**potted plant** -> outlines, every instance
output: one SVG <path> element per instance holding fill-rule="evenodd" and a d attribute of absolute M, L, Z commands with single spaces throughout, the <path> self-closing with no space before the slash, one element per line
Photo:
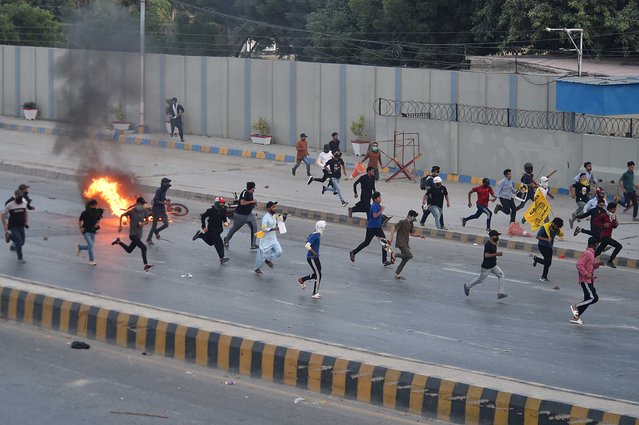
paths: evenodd
<path fill-rule="evenodd" d="M 171 134 L 171 128 L 172 106 L 172 99 L 170 98 L 166 98 L 165 101 L 166 106 L 165 109 L 165 124 L 166 130 L 168 134 Z"/>
<path fill-rule="evenodd" d="M 131 124 L 128 120 L 127 122 L 126 119 L 125 113 L 119 104 L 112 108 L 112 112 L 114 120 L 112 123 L 114 129 L 120 131 L 124 131 L 129 130 Z"/>
<path fill-rule="evenodd" d="M 26 120 L 35 120 L 37 116 L 38 110 L 36 103 L 32 101 L 27 101 L 22 105 L 23 109 L 23 112 Z"/>
<path fill-rule="evenodd" d="M 356 138 L 356 139 L 351 141 L 354 154 L 358 156 L 365 154 L 368 148 L 369 142 L 366 138 L 365 130 L 366 122 L 364 116 L 360 114 L 357 120 L 352 122 L 351 127 L 351 131 Z"/>
<path fill-rule="evenodd" d="M 250 126 L 257 131 L 257 134 L 251 134 L 250 136 L 252 143 L 257 144 L 269 145 L 272 140 L 272 136 L 266 134 L 268 131 L 268 125 L 265 119 L 261 116 Z"/>

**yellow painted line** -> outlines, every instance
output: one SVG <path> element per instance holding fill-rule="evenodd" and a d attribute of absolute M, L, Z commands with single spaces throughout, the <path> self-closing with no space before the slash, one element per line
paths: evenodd
<path fill-rule="evenodd" d="M 286 385 L 292 386 L 296 386 L 297 376 L 297 367 L 300 351 L 292 348 L 288 348 L 285 356 L 284 363 L 284 369 L 283 378 Z"/>
<path fill-rule="evenodd" d="M 139 316 L 137 321 L 136 328 L 136 349 L 142 351 L 146 351 L 146 341 L 148 329 L 148 318 Z"/>
<path fill-rule="evenodd" d="M 497 395 L 495 406 L 495 411 L 493 425 L 508 425 L 508 421 L 510 410 L 509 406 L 511 397 L 511 393 L 503 392 L 499 391 Z"/>
<path fill-rule="evenodd" d="M 460 242 L 468 242 L 469 236 L 469 234 L 462 233 L 460 236 Z"/>
<path fill-rule="evenodd" d="M 201 151 L 201 152 L 206 153 L 210 153 L 210 146 L 202 146 Z"/>
<path fill-rule="evenodd" d="M 264 159 L 266 155 L 264 152 L 256 152 L 256 158 L 259 159 Z"/>
<path fill-rule="evenodd" d="M 159 140 L 157 139 L 153 139 L 150 141 L 150 145 L 153 146 L 158 146 L 159 144 Z"/>
<path fill-rule="evenodd" d="M 539 420 L 538 414 L 540 405 L 542 400 L 536 398 L 528 397 L 525 405 L 524 414 L 524 425 L 537 425 Z"/>
<path fill-rule="evenodd" d="M 627 267 L 633 268 L 637 268 L 637 260 L 635 259 L 628 259 L 627 262 Z M 639 423 L 639 420 L 638 421 Z"/>
<path fill-rule="evenodd" d="M 77 325 L 77 335 L 86 337 L 88 334 L 88 322 L 90 310 L 90 306 L 85 304 L 81 304 L 78 312 Z"/>
<path fill-rule="evenodd" d="M 312 391 L 319 392 L 321 391 L 321 379 L 323 360 L 324 356 L 323 355 L 312 353 L 309 360 L 308 373 L 308 389 Z"/>
<path fill-rule="evenodd" d="M 110 310 L 101 308 L 98 312 L 96 319 L 96 340 L 101 341 L 106 341 L 107 331 L 107 320 Z"/>
<path fill-rule="evenodd" d="M 41 326 L 51 329 L 52 328 L 53 316 L 54 299 L 50 297 L 45 297 L 43 301 Z"/>
<path fill-rule="evenodd" d="M 474 386 L 469 386 L 467 394 L 467 397 L 465 409 L 465 417 L 466 425 L 479 425 L 480 409 L 480 402 L 483 390 L 483 388 Z"/>
<path fill-rule="evenodd" d="M 69 333 L 70 312 L 70 308 L 72 304 L 70 301 L 65 301 L 62 302 L 60 309 L 60 317 L 59 326 L 58 330 L 65 333 Z"/>
<path fill-rule="evenodd" d="M 620 421 L 620 415 L 612 413 L 606 412 L 604 412 L 602 419 L 603 420 L 599 423 L 602 425 L 606 424 L 607 425 L 618 425 Z"/>
<path fill-rule="evenodd" d="M 218 343 L 218 368 L 224 370 L 229 370 L 230 346 L 232 337 L 227 335 L 220 335 Z"/>
<path fill-rule="evenodd" d="M 588 418 L 589 409 L 587 408 L 576 406 L 572 406 L 570 414 L 569 425 L 586 425 L 588 422 L 587 416 Z"/>
<path fill-rule="evenodd" d="M 239 356 L 239 371 L 241 375 L 250 376 L 251 372 L 252 358 L 252 350 L 255 342 L 251 340 L 244 339 L 240 345 Z"/>
<path fill-rule="evenodd" d="M 439 420 L 449 422 L 450 420 L 451 407 L 452 401 L 451 402 L 455 382 L 447 380 L 441 380 L 438 397 L 437 418 Z"/>
<path fill-rule="evenodd" d="M 169 323 L 162 321 L 158 321 L 156 328 L 155 341 L 155 353 L 163 356 L 165 355 L 166 333 L 167 328 Z"/>
<path fill-rule="evenodd" d="M 397 392 L 398 382 L 400 378 L 401 372 L 397 370 L 393 369 L 388 369 L 385 376 L 383 392 L 383 406 L 391 409 L 395 409 L 397 400 Z"/>
<path fill-rule="evenodd" d="M 360 401 L 369 403 L 371 399 L 371 382 L 374 366 L 367 364 L 362 364 L 359 369 L 357 383 L 357 400 Z"/>
<path fill-rule="evenodd" d="M 332 389 L 332 395 L 342 397 L 345 395 L 345 391 L 346 373 L 348 364 L 348 360 L 342 359 L 336 359 L 333 370 Z"/>
<path fill-rule="evenodd" d="M 220 147 L 219 150 L 219 154 L 226 155 L 228 154 L 228 148 L 226 147 Z"/>
<path fill-rule="evenodd" d="M 196 336 L 196 363 L 200 365 L 207 366 L 208 362 L 208 341 L 210 336 L 210 332 L 199 329 Z"/>
<path fill-rule="evenodd" d="M 414 375 L 411 387 L 409 403 L 409 412 L 413 414 L 421 416 L 422 414 L 423 401 L 425 388 L 427 377 L 422 375 Z"/>
<path fill-rule="evenodd" d="M 11 289 L 9 296 L 9 302 L 8 306 L 7 319 L 11 320 L 15 320 L 17 316 L 17 307 L 19 292 L 19 290 L 14 288 L 15 289 Z"/>
<path fill-rule="evenodd" d="M 31 324 L 33 323 L 33 316 L 35 301 L 37 294 L 29 292 L 25 298 L 24 313 L 23 321 L 26 323 Z"/>
<path fill-rule="evenodd" d="M 275 159 L 277 161 L 284 161 L 286 155 L 284 154 L 276 154 Z"/>
<path fill-rule="evenodd" d="M 193 145 L 189 143 L 184 143 L 183 150 L 188 151 L 192 151 L 192 149 Z"/>
<path fill-rule="evenodd" d="M 116 345 L 123 347 L 127 347 L 127 336 L 128 328 L 129 314 L 125 313 L 119 312 L 116 319 Z"/>
<path fill-rule="evenodd" d="M 135 138 L 134 140 L 134 144 L 139 145 L 143 144 L 142 143 L 142 138 Z"/>
<path fill-rule="evenodd" d="M 178 360 L 184 360 L 186 355 L 186 334 L 188 329 L 186 326 L 178 325 L 175 332 L 174 337 L 174 358 Z"/>
<path fill-rule="evenodd" d="M 446 231 L 444 236 L 445 240 L 452 240 L 453 238 L 453 232 Z"/>
<path fill-rule="evenodd" d="M 262 353 L 262 378 L 269 381 L 273 381 L 274 373 L 274 356 L 277 346 L 270 344 L 265 344 Z"/>

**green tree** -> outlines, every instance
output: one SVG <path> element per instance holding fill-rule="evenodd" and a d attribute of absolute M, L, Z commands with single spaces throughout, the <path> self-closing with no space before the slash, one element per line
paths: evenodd
<path fill-rule="evenodd" d="M 61 27 L 59 22 L 55 18 L 52 13 L 46 10 L 35 7 L 23 1 L 4 3 L 0 5 L 0 36 L 10 42 L 22 45 L 33 46 L 54 46 L 58 44 L 61 39 Z"/>

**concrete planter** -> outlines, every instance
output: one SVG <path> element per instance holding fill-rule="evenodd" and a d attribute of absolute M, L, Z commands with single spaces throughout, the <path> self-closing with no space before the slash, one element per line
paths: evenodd
<path fill-rule="evenodd" d="M 129 122 L 114 122 L 116 121 L 112 122 L 112 123 L 114 130 L 122 131 L 126 131 L 129 130 L 131 123 Z"/>
<path fill-rule="evenodd" d="M 266 145 L 270 145 L 272 140 L 272 136 L 252 135 L 250 136 L 252 143 L 257 144 Z"/>
<path fill-rule="evenodd" d="M 39 109 L 23 109 L 24 116 L 26 120 L 35 120 L 37 116 L 38 110 Z"/>
<path fill-rule="evenodd" d="M 365 140 L 354 140 L 352 141 L 351 142 L 353 151 L 356 156 L 361 156 L 365 155 L 368 149 L 370 142 Z"/>

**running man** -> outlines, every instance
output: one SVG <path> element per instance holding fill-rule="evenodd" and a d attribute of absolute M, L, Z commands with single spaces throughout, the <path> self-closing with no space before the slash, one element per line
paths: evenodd
<path fill-rule="evenodd" d="M 18 190 L 22 192 L 23 196 L 23 199 L 26 200 L 27 204 L 26 208 L 30 211 L 35 210 L 35 209 L 36 208 L 31 205 L 32 200 L 30 198 L 28 194 L 29 186 L 25 184 L 20 184 L 18 188 Z M 15 200 L 15 196 L 14 195 L 5 202 L 5 206 L 11 202 Z M 10 249 L 10 251 L 15 251 L 15 243 L 11 242 Z"/>
<path fill-rule="evenodd" d="M 477 219 L 483 214 L 487 214 L 486 231 L 490 233 L 491 227 L 491 221 L 492 213 L 488 207 L 489 197 L 493 195 L 489 202 L 493 202 L 497 199 L 490 184 L 490 180 L 487 178 L 482 178 L 482 186 L 477 186 L 471 189 L 468 193 L 468 207 L 472 209 L 471 197 L 472 193 L 477 193 L 477 209 L 476 213 L 470 216 L 462 218 L 462 226 L 464 227 L 469 220 Z"/>
<path fill-rule="evenodd" d="M 307 253 L 307 261 L 312 270 L 312 274 L 297 278 L 297 282 L 303 290 L 306 287 L 305 282 L 309 280 L 314 280 L 314 286 L 312 296 L 312 298 L 318 299 L 323 298 L 319 291 L 322 275 L 320 257 L 320 249 L 321 237 L 323 234 L 327 225 L 326 221 L 321 220 L 316 222 L 315 227 L 315 231 L 308 236 L 305 246 Z"/>
<path fill-rule="evenodd" d="M 598 244 L 598 239 L 592 236 L 588 240 L 588 247 L 581 255 L 576 264 L 579 277 L 579 283 L 583 291 L 584 297 L 583 301 L 569 306 L 573 316 L 570 322 L 574 324 L 583 324 L 581 316 L 589 306 L 597 302 L 599 300 L 594 284 L 595 277 L 594 274 L 596 269 L 604 263 L 602 262 L 597 262 L 595 250 Z"/>
<path fill-rule="evenodd" d="M 397 237 L 395 245 L 400 251 L 399 255 L 391 252 L 392 262 L 395 262 L 395 258 L 401 258 L 402 260 L 397 268 L 395 272 L 395 278 L 399 280 L 405 280 L 405 277 L 401 276 L 401 273 L 407 262 L 413 258 L 413 255 L 410 249 L 409 242 L 409 236 L 418 237 L 423 240 L 424 236 L 415 233 L 414 223 L 419 215 L 416 211 L 410 210 L 408 213 L 407 218 L 399 221 L 396 225 L 391 227 L 388 243 L 391 246 L 395 232 L 397 233 Z"/>
<path fill-rule="evenodd" d="M 228 226 L 229 222 L 226 216 L 224 207 L 225 201 L 222 197 L 216 197 L 213 206 L 201 215 L 201 225 L 202 231 L 198 230 L 193 237 L 193 241 L 201 239 L 210 246 L 214 246 L 220 259 L 220 263 L 223 264 L 229 261 L 229 258 L 225 256 L 224 247 L 224 243 L 221 237 L 223 230 L 223 228 Z M 208 224 L 205 222 L 208 218 Z"/>
<path fill-rule="evenodd" d="M 277 202 L 269 201 L 266 205 L 267 211 L 262 218 L 261 225 L 261 232 L 264 232 L 263 236 L 260 240 L 258 249 L 256 254 L 256 258 L 254 270 L 258 275 L 263 273 L 261 269 L 262 266 L 265 262 L 270 268 L 274 268 L 273 260 L 282 254 L 282 249 L 277 239 L 277 232 L 279 229 L 277 221 L 275 217 Z"/>
<path fill-rule="evenodd" d="M 558 236 L 563 239 L 562 227 L 564 223 L 561 218 L 556 217 L 552 221 L 541 226 L 536 237 L 538 241 L 538 248 L 543 257 L 533 256 L 533 267 L 535 267 L 538 263 L 544 266 L 541 278 L 539 280 L 543 282 L 549 282 L 548 276 L 548 272 L 552 262 L 554 240 L 556 236 Z"/>
<path fill-rule="evenodd" d="M 372 196 L 376 191 L 375 187 L 374 168 L 370 166 L 366 169 L 366 174 L 362 175 L 354 182 L 353 186 L 354 198 L 358 199 L 357 185 L 361 185 L 361 196 L 359 202 L 356 203 L 354 207 L 348 207 L 348 216 L 352 218 L 352 213 L 357 212 L 362 212 L 366 213 L 367 217 L 369 216 Z"/>
<path fill-rule="evenodd" d="M 498 300 L 507 297 L 508 295 L 504 293 L 504 282 L 505 276 L 502 270 L 497 265 L 497 257 L 503 256 L 503 252 L 497 250 L 497 244 L 499 240 L 500 233 L 495 230 L 491 230 L 489 233 L 489 240 L 484 245 L 484 253 L 479 276 L 469 283 L 463 285 L 465 296 L 469 296 L 471 288 L 483 282 L 487 278 L 489 273 L 493 274 L 498 278 L 497 297 Z"/>
<path fill-rule="evenodd" d="M 26 237 L 25 230 L 29 228 L 28 221 L 28 203 L 24 196 L 22 191 L 16 190 L 14 193 L 14 200 L 6 204 L 0 216 L 5 234 L 5 240 L 8 244 L 11 240 L 14 244 L 17 257 L 17 261 L 22 264 L 26 263 L 23 257 L 23 253 L 22 248 L 25 242 Z"/>
<path fill-rule="evenodd" d="M 520 190 L 525 187 L 526 191 L 524 201 L 517 206 L 517 210 L 521 210 L 526 204 L 530 200 L 534 200 L 535 189 L 538 185 L 534 179 L 533 168 L 533 164 L 529 162 L 524 164 L 524 173 L 521 178 L 520 181 L 522 185 Z"/>
<path fill-rule="evenodd" d="M 584 229 L 579 226 L 576 227 L 573 234 L 576 236 L 580 233 L 588 234 L 599 239 L 601 231 L 600 226 L 594 224 L 594 219 L 600 215 L 601 213 L 605 213 L 606 211 L 607 204 L 604 198 L 597 198 L 597 203 L 594 208 L 589 209 L 586 213 L 577 216 L 577 219 L 582 219 L 590 216 L 590 230 Z"/>
<path fill-rule="evenodd" d="M 314 178 L 313 176 L 309 176 L 307 183 L 309 185 L 314 181 L 321 182 L 325 182 L 329 177 L 329 172 L 326 166 L 326 164 L 329 160 L 333 158 L 333 153 L 331 152 L 328 144 L 324 144 L 323 151 L 318 156 L 316 163 L 319 166 L 323 173 L 323 178 Z"/>
<path fill-rule="evenodd" d="M 632 203 L 633 213 L 633 221 L 639 221 L 637 217 L 639 207 L 637 197 L 636 190 L 639 189 L 639 185 L 634 184 L 634 171 L 635 165 L 634 161 L 629 161 L 627 164 L 628 169 L 622 175 L 618 182 L 619 186 L 623 191 L 626 204 L 623 213 L 627 212 L 631 207 Z"/>
<path fill-rule="evenodd" d="M 129 237 L 131 242 L 128 246 L 122 242 L 118 236 L 110 245 L 120 245 L 129 255 L 137 246 L 140 249 L 144 266 L 144 271 L 147 272 L 154 266 L 147 263 L 147 246 L 142 242 L 143 228 L 148 222 L 149 213 L 145 210 L 144 206 L 146 202 L 143 197 L 138 197 L 134 206 L 120 216 L 118 232 L 122 231 L 122 218 L 127 216 L 129 224 Z"/>
<path fill-rule="evenodd" d="M 499 183 L 496 189 L 496 194 L 500 201 L 501 205 L 497 205 L 494 209 L 494 213 L 496 214 L 501 211 L 510 216 L 510 223 L 514 223 L 516 220 L 516 215 L 517 209 L 513 198 L 517 192 L 511 179 L 512 177 L 512 173 L 511 169 L 505 169 L 503 172 L 504 178 Z"/>
<path fill-rule="evenodd" d="M 623 247 L 621 244 L 612 238 L 613 230 L 619 226 L 616 217 L 616 212 L 617 204 L 614 202 L 610 202 L 607 208 L 607 212 L 600 213 L 593 221 L 593 225 L 599 226 L 600 230 L 599 238 L 600 243 L 595 253 L 596 258 L 602 253 L 608 245 L 614 247 L 614 250 L 606 264 L 608 266 L 612 268 L 616 268 L 614 261 L 616 257 Z"/>
<path fill-rule="evenodd" d="M 235 233 L 245 224 L 249 226 L 250 232 L 250 249 L 254 250 L 258 248 L 256 241 L 255 233 L 258 231 L 255 216 L 252 212 L 257 203 L 253 195 L 255 188 L 255 183 L 251 181 L 246 183 L 246 189 L 241 192 L 239 196 L 239 204 L 236 208 L 233 217 L 233 225 L 223 240 L 225 249 L 229 248 L 230 241 Z"/>
<path fill-rule="evenodd" d="M 169 178 L 165 177 L 161 181 L 161 186 L 157 188 L 153 199 L 152 210 L 152 226 L 146 240 L 147 244 L 154 245 L 152 238 L 154 234 L 159 241 L 160 238 L 160 232 L 169 227 L 168 221 L 169 221 L 166 210 L 166 207 L 171 203 L 166 197 L 166 193 L 171 186 Z M 161 220 L 163 224 L 158 229 L 157 224 Z"/>
<path fill-rule="evenodd" d="M 570 187 L 570 191 L 572 198 L 576 201 L 577 209 L 573 212 L 569 222 L 570 228 L 572 229 L 577 216 L 577 215 L 581 214 L 585 206 L 590 200 L 590 189 L 591 189 L 586 173 L 582 173 L 579 175 L 580 179 Z"/>
<path fill-rule="evenodd" d="M 435 165 L 431 168 L 431 172 L 429 176 L 425 180 L 424 187 L 426 191 L 431 188 L 435 186 L 434 178 L 439 176 L 440 171 L 440 167 Z M 431 213 L 427 203 L 429 199 L 425 194 L 422 201 L 422 206 L 423 214 L 420 220 L 420 225 L 424 227 L 426 220 Z M 443 213 L 440 220 L 441 227 L 445 227 Z"/>
<path fill-rule="evenodd" d="M 437 229 L 447 230 L 443 223 L 443 204 L 445 199 L 447 208 L 450 208 L 450 206 L 447 189 L 446 187 L 442 185 L 442 178 L 438 176 L 433 179 L 434 186 L 429 188 L 424 196 L 423 200 L 428 206 L 430 213 L 433 215 Z"/>
<path fill-rule="evenodd" d="M 368 220 L 365 239 L 360 245 L 353 250 L 349 252 L 350 260 L 355 263 L 355 258 L 358 253 L 370 244 L 374 237 L 384 239 L 386 238 L 382 227 L 382 215 L 385 208 L 381 204 L 381 195 L 378 191 L 373 194 L 373 202 L 371 206 L 370 214 Z M 383 245 L 382 250 L 382 263 L 387 267 L 393 263 L 387 259 L 387 250 Z"/>
<path fill-rule="evenodd" d="M 322 195 L 327 191 L 331 191 L 333 194 L 337 194 L 343 207 L 347 206 L 349 204 L 344 199 L 341 191 L 340 182 L 342 172 L 346 175 L 346 171 L 345 164 L 341 157 L 341 152 L 338 150 L 333 153 L 333 157 L 326 162 L 326 167 L 329 173 L 329 180 L 331 184 L 331 187 L 326 186 L 322 186 Z M 347 180 L 347 177 L 344 178 Z"/>
<path fill-rule="evenodd" d="M 586 179 L 589 185 L 592 187 L 596 186 L 596 179 L 593 173 L 592 172 L 592 163 L 588 161 L 584 162 L 583 166 L 585 171 L 584 172 L 586 176 Z M 574 177 L 573 180 L 575 182 L 579 182 L 582 177 L 580 172 L 579 174 Z"/>
<path fill-rule="evenodd" d="M 79 255 L 82 250 L 88 251 L 89 259 L 88 264 L 92 266 L 96 265 L 93 248 L 95 244 L 95 239 L 97 231 L 100 229 L 99 222 L 103 217 L 103 209 L 97 207 L 97 200 L 91 200 L 86 203 L 84 211 L 80 214 L 78 222 L 80 232 L 81 232 L 86 242 L 87 245 L 77 244 L 76 249 L 76 254 Z"/>
<path fill-rule="evenodd" d="M 307 139 L 307 135 L 304 133 L 300 133 L 300 140 L 296 144 L 296 162 L 292 170 L 292 175 L 295 176 L 297 169 L 303 161 L 304 165 L 305 163 L 307 176 L 311 177 L 310 168 L 310 164 L 308 148 Z"/>

